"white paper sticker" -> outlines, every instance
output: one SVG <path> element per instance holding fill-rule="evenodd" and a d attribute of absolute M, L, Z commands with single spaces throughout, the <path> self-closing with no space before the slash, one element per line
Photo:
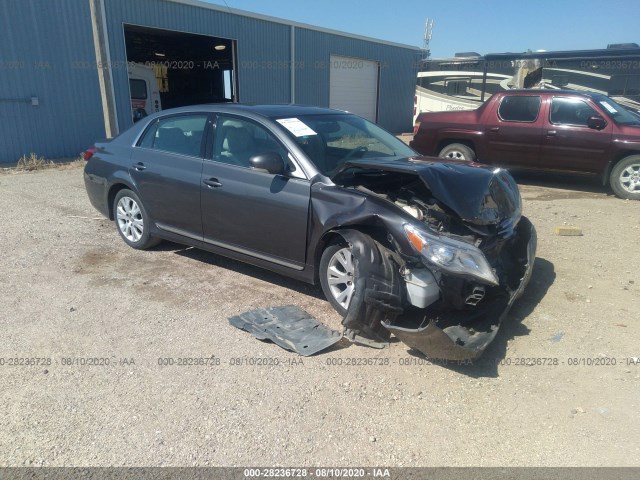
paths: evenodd
<path fill-rule="evenodd" d="M 611 113 L 614 114 L 619 112 L 613 107 L 606 102 L 604 101 L 602 101 L 599 103 Z"/>
<path fill-rule="evenodd" d="M 287 129 L 294 135 L 297 137 L 312 135 L 317 135 L 317 133 L 310 128 L 305 124 L 297 118 L 288 118 L 286 119 L 278 119 L 277 122 L 284 126 Z"/>

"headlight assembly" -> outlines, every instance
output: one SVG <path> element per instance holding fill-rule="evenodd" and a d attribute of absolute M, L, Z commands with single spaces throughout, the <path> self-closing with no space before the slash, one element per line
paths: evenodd
<path fill-rule="evenodd" d="M 428 233 L 409 224 L 404 224 L 404 231 L 413 248 L 422 256 L 427 265 L 434 266 L 453 274 L 463 274 L 472 276 L 485 283 L 499 285 L 499 280 L 487 261 L 483 253 L 477 247 L 452 239 L 438 236 Z"/>

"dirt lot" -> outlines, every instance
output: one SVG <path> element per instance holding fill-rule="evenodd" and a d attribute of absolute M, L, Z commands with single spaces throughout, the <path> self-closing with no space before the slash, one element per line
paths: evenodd
<path fill-rule="evenodd" d="M 95 466 L 205 465 L 390 466 L 640 466 L 640 367 L 632 359 L 640 356 L 640 250 L 640 203 L 616 199 L 590 181 L 571 179 L 556 186 L 554 177 L 519 176 L 527 214 L 539 230 L 539 253 L 531 284 L 481 361 L 473 365 L 429 365 L 398 342 L 381 351 L 347 345 L 304 359 L 228 325 L 227 317 L 258 307 L 297 304 L 335 329 L 341 321 L 315 288 L 213 255 L 169 243 L 149 252 L 133 251 L 120 240 L 112 223 L 100 218 L 87 201 L 80 169 L 0 175 L 1 246 L 0 296 L 0 465 Z M 209 366 L 159 366 L 159 359 L 209 358 Z M 584 229 L 583 237 L 554 236 L 554 226 L 575 225 Z"/>

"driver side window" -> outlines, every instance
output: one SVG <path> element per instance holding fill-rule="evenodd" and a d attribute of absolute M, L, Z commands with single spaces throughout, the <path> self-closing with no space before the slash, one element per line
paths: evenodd
<path fill-rule="evenodd" d="M 595 110 L 584 101 L 579 99 L 557 97 L 552 99 L 550 118 L 551 123 L 556 124 L 578 126 L 582 126 L 587 127 L 589 117 L 599 115 Z"/>
<path fill-rule="evenodd" d="M 287 162 L 287 151 L 273 135 L 265 128 L 255 123 L 234 117 L 221 115 L 217 118 L 213 150 L 213 160 L 219 162 L 242 167 L 250 167 L 250 158 L 256 155 L 271 152 L 278 153 Z"/>

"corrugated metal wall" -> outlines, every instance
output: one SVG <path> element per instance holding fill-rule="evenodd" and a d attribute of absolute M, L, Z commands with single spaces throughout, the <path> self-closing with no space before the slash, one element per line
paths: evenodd
<path fill-rule="evenodd" d="M 237 56 L 239 67 L 238 75 L 240 100 L 245 103 L 288 103 L 290 98 L 290 72 L 288 67 L 290 56 L 290 30 L 289 26 L 231 14 L 214 10 L 160 0 L 105 0 L 105 5 L 111 60 L 117 64 L 126 61 L 123 24 L 130 24 L 209 35 L 238 40 Z M 121 131 L 132 124 L 126 67 L 113 70 L 113 77 L 119 126 Z"/>
<path fill-rule="evenodd" d="M 15 162 L 21 155 L 33 152 L 51 158 L 71 157 L 106 134 L 96 64 L 89 0 L 1 0 L 0 8 L 0 162 Z M 105 11 L 117 115 L 120 132 L 132 124 L 131 118 L 123 24 L 130 24 L 209 35 L 237 40 L 239 99 L 247 103 L 289 103 L 291 99 L 291 25 L 164 0 L 103 0 Z M 416 50 L 357 39 L 295 26 L 295 103 L 329 106 L 330 55 L 340 55 L 377 61 L 380 65 L 379 124 L 394 132 L 410 131 L 415 79 Z M 39 106 L 31 106 L 31 97 L 37 97 Z"/>
<path fill-rule="evenodd" d="M 98 138 L 103 138 L 105 134 L 97 73 L 89 4 L 87 0 L 1 0 L 0 5 L 0 163 L 14 162 L 23 155 L 32 152 L 52 158 L 73 157 Z M 39 106 L 31 106 L 31 96 L 38 97 Z"/>
<path fill-rule="evenodd" d="M 124 41 L 123 23 L 216 36 L 237 40 L 239 98 L 242 103 L 289 103 L 291 99 L 291 26 L 215 10 L 161 0 L 104 0 L 106 13 L 111 59 L 117 66 L 126 60 Z M 380 65 L 379 124 L 395 133 L 411 131 L 412 112 L 416 73 L 417 50 L 409 49 L 296 27 L 295 32 L 295 103 L 329 107 L 329 59 L 331 54 L 348 56 L 377 61 Z M 120 131 L 131 125 L 126 68 L 113 70 L 114 86 Z"/>
<path fill-rule="evenodd" d="M 295 34 L 296 44 L 296 63 L 302 68 L 296 69 L 296 103 L 329 107 L 330 55 L 338 55 L 375 61 L 379 63 L 380 72 L 378 114 L 378 122 L 382 127 L 395 133 L 412 131 L 412 115 L 417 69 L 418 51 L 384 44 L 375 43 L 307 29 L 296 28 Z"/>

